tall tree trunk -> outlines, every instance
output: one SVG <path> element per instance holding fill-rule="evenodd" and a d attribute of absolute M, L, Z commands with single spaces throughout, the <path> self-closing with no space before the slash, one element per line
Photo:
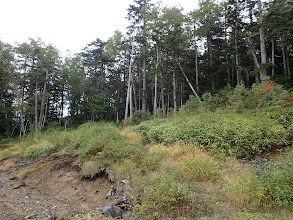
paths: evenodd
<path fill-rule="evenodd" d="M 287 71 L 288 80 L 289 79 L 291 79 L 291 75 L 290 62 L 290 58 L 289 53 L 287 45 L 286 47 L 285 53 L 286 57 Z"/>
<path fill-rule="evenodd" d="M 174 115 L 176 115 L 177 111 L 177 103 L 176 99 L 177 101 L 176 92 L 176 79 L 175 70 L 173 70 L 172 82 L 173 86 L 173 101 Z"/>
<path fill-rule="evenodd" d="M 38 84 L 36 81 L 36 85 L 35 98 L 35 135 L 37 135 L 38 129 L 38 96 L 37 92 L 38 94 L 37 87 L 38 89 Z"/>
<path fill-rule="evenodd" d="M 236 17 L 237 17 L 235 21 L 235 27 L 234 29 L 235 33 L 234 37 L 235 51 L 235 57 L 236 69 L 236 73 L 237 85 L 240 85 L 241 83 L 242 78 L 241 77 L 241 73 L 239 69 L 240 65 L 239 59 L 238 42 L 238 21 L 239 9 L 238 0 L 236 0 L 235 4 L 236 10 Z"/>
<path fill-rule="evenodd" d="M 155 88 L 154 95 L 154 101 L 153 112 L 154 118 L 158 117 L 156 116 L 157 112 L 157 92 L 158 94 L 157 90 L 158 73 L 159 57 L 159 51 L 157 47 L 157 60 L 155 74 L 155 86 L 154 90 Z"/>
<path fill-rule="evenodd" d="M 198 59 L 198 48 L 196 42 L 195 43 L 195 72 L 196 86 L 196 90 L 198 93 L 199 89 L 199 74 Z"/>
<path fill-rule="evenodd" d="M 145 112 L 147 111 L 146 106 L 146 60 L 145 56 L 146 52 L 146 48 L 144 44 L 143 51 L 144 56 L 143 61 L 143 87 L 142 102 L 142 111 Z"/>
<path fill-rule="evenodd" d="M 282 39 L 282 53 L 283 61 L 284 75 L 287 80 L 288 78 L 287 64 L 286 57 L 286 46 L 285 41 L 286 40 Z"/>
<path fill-rule="evenodd" d="M 43 127 L 42 125 L 45 123 L 42 121 L 46 120 L 44 118 L 44 113 L 46 97 L 45 93 L 46 93 L 47 82 L 49 73 L 48 67 L 46 70 L 45 84 L 44 82 L 43 94 L 41 102 L 40 110 L 39 121 L 39 129 L 42 130 L 42 126 Z"/>
<path fill-rule="evenodd" d="M 133 84 L 131 82 L 130 87 L 129 101 L 130 107 L 130 121 L 132 121 L 133 115 L 133 91 L 132 93 L 133 88 Z M 131 77 L 132 79 L 132 76 Z"/>
<path fill-rule="evenodd" d="M 200 101 L 201 101 L 198 95 L 194 89 L 187 76 L 185 73 L 185 72 L 180 63 L 179 61 L 178 64 L 178 65 L 186 80 L 189 86 L 196 98 Z"/>
<path fill-rule="evenodd" d="M 209 62 L 211 70 L 210 74 L 211 76 L 211 84 L 212 90 L 215 90 L 215 76 L 213 66 L 213 61 L 212 46 L 212 37 L 210 31 L 207 37 L 208 44 L 208 48 Z"/>
<path fill-rule="evenodd" d="M 256 55 L 255 49 L 253 45 L 253 44 L 249 38 L 247 38 L 248 46 L 249 44 L 250 51 L 253 57 L 255 66 L 258 69 L 260 69 L 260 64 Z M 258 73 L 256 73 L 255 80 L 256 80 L 256 84 L 259 84 L 260 82 L 259 78 Z"/>
<path fill-rule="evenodd" d="M 124 122 L 124 126 L 126 125 L 127 121 L 129 105 L 130 104 L 130 111 L 131 116 L 130 117 L 130 121 L 132 118 L 133 108 L 131 108 L 132 107 L 133 107 L 131 103 L 132 103 L 132 95 L 131 97 L 132 89 L 131 85 L 132 81 L 132 67 L 134 52 L 134 37 L 133 35 L 133 39 L 131 52 L 129 60 L 129 73 L 128 86 L 127 93 L 126 104 L 125 111 Z"/>
<path fill-rule="evenodd" d="M 275 73 L 275 43 L 273 37 L 271 41 L 272 45 L 272 58 L 271 56 L 272 62 L 272 72 L 271 76 L 274 77 Z"/>
<path fill-rule="evenodd" d="M 262 8 L 262 4 L 261 0 L 258 0 L 257 2 L 259 10 L 259 23 L 260 27 L 259 29 L 260 39 L 261 57 L 261 64 L 266 64 L 267 62 L 266 51 L 265 40 L 265 36 L 263 28 L 263 17 Z M 261 81 L 263 77 L 267 76 L 266 70 L 262 70 L 260 73 Z"/>
<path fill-rule="evenodd" d="M 161 106 L 163 114 L 164 116 L 166 113 L 165 101 L 164 90 L 163 79 L 163 75 L 161 71 L 160 72 L 161 86 L 160 84 L 161 89 L 160 94 Z"/>

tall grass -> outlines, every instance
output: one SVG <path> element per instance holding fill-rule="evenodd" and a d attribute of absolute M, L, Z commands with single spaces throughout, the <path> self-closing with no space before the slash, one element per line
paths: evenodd
<path fill-rule="evenodd" d="M 152 121 L 147 121 L 131 128 L 131 131 L 136 131 L 142 134 L 146 139 L 157 143 L 170 144 L 174 143 L 178 141 L 183 141 L 187 143 L 199 144 L 204 146 L 214 152 L 221 152 L 227 155 L 232 155 L 238 158 L 244 157 L 249 158 L 273 150 L 278 147 L 289 143 L 288 131 L 282 126 L 268 118 L 250 115 L 241 114 L 233 112 L 221 111 L 216 112 L 200 113 L 193 115 L 182 115 L 172 119 L 157 120 L 156 122 Z"/>

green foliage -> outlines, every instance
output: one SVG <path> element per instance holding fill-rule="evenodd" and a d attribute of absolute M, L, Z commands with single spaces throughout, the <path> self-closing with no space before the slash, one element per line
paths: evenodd
<path fill-rule="evenodd" d="M 227 94 L 228 102 L 227 100 L 226 105 L 230 108 L 236 109 L 237 110 L 241 110 L 247 108 L 251 108 L 253 107 L 252 102 L 252 93 L 249 89 L 245 88 L 244 84 L 240 84 L 242 85 L 237 85 L 234 90 L 230 93 Z"/>
<path fill-rule="evenodd" d="M 186 158 L 181 161 L 177 164 L 175 169 L 178 176 L 179 176 L 184 180 L 193 181 L 197 181 L 202 182 L 212 180 L 217 180 L 220 176 L 220 170 L 217 163 L 214 162 L 205 158 Z"/>
<path fill-rule="evenodd" d="M 169 174 L 159 175 L 153 178 L 148 186 L 144 191 L 142 196 L 142 200 L 141 204 L 136 205 L 134 209 L 137 216 L 141 219 L 148 219 L 159 218 L 165 212 L 169 211 L 173 211 L 184 208 L 188 205 L 189 201 L 188 193 L 187 191 L 187 187 L 179 183 L 175 180 L 173 175 Z"/>
<path fill-rule="evenodd" d="M 287 154 L 286 160 L 287 161 L 281 164 L 269 163 L 267 169 L 263 170 L 259 170 L 259 175 L 258 179 L 259 183 L 254 193 L 255 199 L 255 203 L 266 208 L 277 207 L 292 209 L 293 207 L 293 174 L 292 176 L 293 170 L 293 151 Z"/>
<path fill-rule="evenodd" d="M 277 123 L 283 126 L 287 131 L 289 136 L 289 140 L 292 140 L 293 138 L 293 107 L 291 106 L 289 107 L 270 107 L 264 108 L 260 111 L 257 112 L 258 115 L 261 116 L 267 117 Z"/>
<path fill-rule="evenodd" d="M 210 94 L 212 93 L 208 92 L 202 95 L 204 96 L 202 96 L 203 102 L 201 104 L 201 106 L 205 108 L 210 110 L 214 110 L 215 106 L 216 108 L 214 101 L 214 97 Z"/>
<path fill-rule="evenodd" d="M 143 112 L 142 110 L 138 110 L 133 113 L 132 124 L 138 124 L 144 121 L 149 120 L 151 115 L 150 112 Z"/>
<path fill-rule="evenodd" d="M 136 132 L 141 134 L 149 141 L 151 140 L 148 135 L 149 132 L 151 128 L 159 125 L 164 123 L 169 120 L 165 118 L 166 119 L 159 119 L 151 120 L 140 123 L 140 124 L 129 128 L 129 131 Z"/>
<path fill-rule="evenodd" d="M 53 144 L 49 143 L 48 143 L 43 146 L 38 144 L 28 147 L 25 152 L 24 155 L 25 158 L 30 158 L 34 159 L 39 157 L 41 156 L 45 156 L 52 152 L 54 152 L 57 148 L 57 146 Z"/>
<path fill-rule="evenodd" d="M 284 90 L 283 86 L 272 81 L 268 80 L 267 81 L 259 85 L 254 84 L 252 87 L 251 91 L 253 92 L 254 105 L 258 107 L 269 106 L 275 105 L 283 107 L 285 106 L 292 105 L 293 103 L 292 99 L 292 95 L 288 91 Z"/>
<path fill-rule="evenodd" d="M 271 150 L 278 146 L 286 144 L 288 140 L 287 132 L 282 126 L 277 124 L 273 121 L 268 119 L 264 120 L 262 117 L 252 116 L 230 112 L 219 112 L 200 113 L 196 115 L 188 116 L 180 116 L 171 120 L 166 120 L 147 121 L 131 129 L 138 132 L 139 132 L 147 138 L 148 140 L 160 143 L 169 144 L 179 141 L 183 141 L 189 143 L 197 143 L 215 152 L 222 152 L 228 155 L 232 155 L 238 157 L 246 157 L 248 158 Z"/>
<path fill-rule="evenodd" d="M 183 105 L 181 110 L 182 110 L 189 113 L 190 112 L 195 112 L 200 106 L 200 102 L 194 95 L 190 95 L 189 98 L 185 104 L 186 105 Z"/>

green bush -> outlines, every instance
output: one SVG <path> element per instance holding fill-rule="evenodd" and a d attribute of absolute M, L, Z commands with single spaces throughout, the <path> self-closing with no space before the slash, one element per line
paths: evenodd
<path fill-rule="evenodd" d="M 173 175 L 169 174 L 161 175 L 154 178 L 150 182 L 148 186 L 144 191 L 141 200 L 141 204 L 136 205 L 134 209 L 137 216 L 141 219 L 148 219 L 159 218 L 164 213 L 170 211 L 175 211 L 188 205 L 189 201 L 188 190 L 187 192 L 187 187 L 179 183 L 175 180 Z"/>
<path fill-rule="evenodd" d="M 48 143 L 43 146 L 38 145 L 34 145 L 27 148 L 24 154 L 25 159 L 26 158 L 30 158 L 34 159 L 39 157 L 41 156 L 45 156 L 52 152 L 54 152 L 57 148 L 57 146 L 51 143 Z"/>
<path fill-rule="evenodd" d="M 132 124 L 138 124 L 144 121 L 149 120 L 151 116 L 150 112 L 143 112 L 142 110 L 138 110 L 133 113 Z"/>
<path fill-rule="evenodd" d="M 254 193 L 256 204 L 263 206 L 267 208 L 276 207 L 282 207 L 288 208 L 292 210 L 293 208 L 293 150 L 288 155 L 284 163 L 280 164 L 269 163 L 268 168 L 263 170 L 259 170 L 259 175 L 258 179 L 259 183 Z"/>
<path fill-rule="evenodd" d="M 288 134 L 282 126 L 269 119 L 265 119 L 261 117 L 229 112 L 219 112 L 199 113 L 195 115 L 187 116 L 180 116 L 171 120 L 160 121 L 160 123 L 146 123 L 135 126 L 132 130 L 140 132 L 147 139 L 158 143 L 171 144 L 179 141 L 183 141 L 187 143 L 197 143 L 215 152 L 220 152 L 240 158 L 245 157 L 249 158 L 272 150 L 276 147 L 284 145 L 288 143 Z"/>
<path fill-rule="evenodd" d="M 193 112 L 197 110 L 200 106 L 200 100 L 195 97 L 194 95 L 190 95 L 189 98 L 185 104 L 185 105 L 182 106 L 182 109 L 179 109 L 187 112 Z"/>

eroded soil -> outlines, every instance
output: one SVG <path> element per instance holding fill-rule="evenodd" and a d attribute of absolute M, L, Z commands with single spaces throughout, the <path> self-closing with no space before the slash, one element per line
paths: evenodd
<path fill-rule="evenodd" d="M 14 167 L 7 169 L 0 169 L 0 219 L 6 220 L 31 219 L 53 219 L 60 215 L 66 215 L 70 218 L 79 214 L 91 213 L 95 215 L 100 215 L 100 208 L 114 202 L 105 198 L 106 194 L 111 190 L 112 184 L 108 181 L 106 177 L 99 177 L 93 180 L 80 180 L 79 167 L 73 165 L 75 158 L 65 157 L 63 158 L 52 158 L 41 161 L 22 161 L 19 157 L 9 161 L 15 163 Z M 27 169 L 36 168 L 39 169 L 26 176 L 22 181 L 15 177 L 22 171 Z M 0 161 L 0 168 L 6 166 L 8 161 Z"/>

